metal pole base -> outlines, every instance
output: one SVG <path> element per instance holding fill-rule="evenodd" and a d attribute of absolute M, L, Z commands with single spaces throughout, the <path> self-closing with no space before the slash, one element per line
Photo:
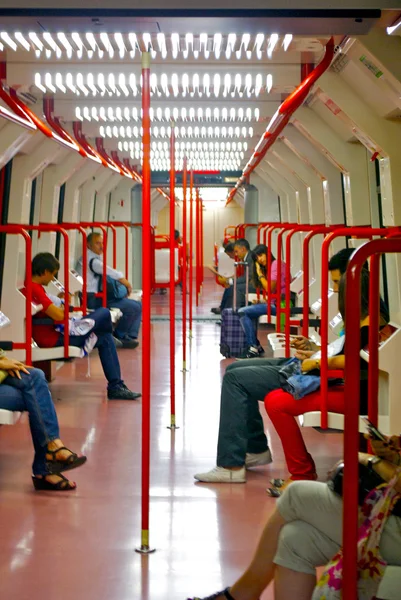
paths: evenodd
<path fill-rule="evenodd" d="M 193 338 L 193 334 L 192 330 L 189 330 L 189 339 L 192 339 Z"/>
<path fill-rule="evenodd" d="M 189 371 L 190 370 L 186 368 L 186 361 L 183 361 L 183 369 L 182 367 L 181 372 L 183 372 L 184 373 Z"/>
<path fill-rule="evenodd" d="M 176 426 L 175 419 L 175 415 L 171 415 L 171 417 L 170 426 L 166 427 L 171 430 L 175 430 L 179 428 L 179 427 Z"/>
<path fill-rule="evenodd" d="M 153 553 L 157 550 L 154 548 L 150 548 L 149 546 L 145 545 L 141 545 L 140 547 L 136 548 L 135 547 L 135 552 L 142 554 L 148 554 Z"/>

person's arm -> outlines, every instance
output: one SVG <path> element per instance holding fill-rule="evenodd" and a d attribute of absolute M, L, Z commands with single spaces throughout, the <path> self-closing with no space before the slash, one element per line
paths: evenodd
<path fill-rule="evenodd" d="M 106 265 L 106 274 L 111 278 L 119 281 L 125 285 L 124 281 L 125 281 L 123 273 L 112 268 Z M 103 261 L 96 257 L 91 263 L 92 271 L 101 276 L 103 275 Z"/>
<path fill-rule="evenodd" d="M 328 359 L 328 370 L 345 370 L 345 355 L 339 355 L 329 358 Z M 314 359 L 308 358 L 303 360 L 301 368 L 303 372 L 307 372 L 316 369 L 320 369 L 321 363 L 321 359 Z"/>
<path fill-rule="evenodd" d="M 28 368 L 34 368 L 32 367 L 28 367 L 21 362 L 13 359 L 7 358 L 4 354 L 0 358 L 0 369 L 7 371 L 9 376 L 14 377 L 21 379 L 20 371 L 25 373 L 29 374 Z"/>
<path fill-rule="evenodd" d="M 394 487 L 397 492 L 401 493 L 401 474 L 398 466 L 386 460 L 382 459 L 381 460 L 372 465 L 372 470 L 380 476 L 385 482 L 390 482 L 393 478 L 398 472 L 398 478 L 395 486 Z M 368 454 L 363 453 L 359 453 L 358 457 L 359 459 L 359 463 L 369 467 L 369 459 L 373 456 Z"/>
<path fill-rule="evenodd" d="M 64 306 L 60 307 L 55 305 L 46 293 L 42 286 L 35 285 L 32 295 L 32 299 L 34 303 L 39 304 L 43 306 L 43 311 L 47 316 L 55 321 L 62 321 L 64 318 Z"/>

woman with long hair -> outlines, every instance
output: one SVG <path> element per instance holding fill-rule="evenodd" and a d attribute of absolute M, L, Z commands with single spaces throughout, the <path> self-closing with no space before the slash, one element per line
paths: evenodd
<path fill-rule="evenodd" d="M 261 299 L 250 306 L 246 306 L 239 309 L 240 322 L 244 331 L 248 347 L 246 358 L 254 358 L 264 354 L 264 350 L 257 337 L 257 322 L 260 316 L 266 315 L 266 302 Z M 263 293 L 268 291 L 267 272 L 269 251 L 266 245 L 260 244 L 253 249 L 252 254 L 254 261 L 253 277 L 252 278 L 254 286 Z M 271 261 L 271 285 L 270 290 L 271 294 L 277 294 L 278 262 L 270 251 Z M 281 262 L 281 284 L 280 297 L 285 291 L 286 282 L 285 263 Z M 276 298 L 270 301 L 272 315 L 276 315 Z"/>

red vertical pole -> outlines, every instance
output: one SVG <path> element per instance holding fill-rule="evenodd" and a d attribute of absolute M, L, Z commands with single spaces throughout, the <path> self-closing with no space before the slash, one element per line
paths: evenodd
<path fill-rule="evenodd" d="M 199 302 L 199 294 L 200 290 L 199 279 L 199 271 L 200 255 L 199 248 L 200 232 L 200 228 L 199 215 L 200 217 L 199 208 L 199 191 L 200 190 L 196 189 L 196 201 L 195 205 L 196 227 L 196 287 L 195 285 L 196 292 L 196 305 L 198 308 Z"/>
<path fill-rule="evenodd" d="M 377 341 L 377 332 L 379 331 L 380 311 L 379 293 L 380 281 L 380 274 L 379 270 L 380 262 L 380 254 L 371 255 L 370 262 L 369 297 L 369 359 L 368 382 L 368 416 L 370 421 L 376 426 L 378 426 L 378 402 L 379 382 L 378 375 L 379 349 Z"/>
<path fill-rule="evenodd" d="M 204 234 L 203 224 L 204 226 L 203 219 L 203 203 L 201 198 L 199 203 L 200 205 L 199 209 L 200 211 L 200 293 L 202 290 L 204 279 L 204 239 L 203 232 Z"/>
<path fill-rule="evenodd" d="M 170 429 L 176 429 L 175 418 L 175 251 L 176 247 L 175 240 L 175 134 L 174 123 L 171 123 L 170 152 L 170 243 L 170 258 L 169 262 L 170 268 L 170 280 L 169 284 L 170 298 L 170 414 Z"/>
<path fill-rule="evenodd" d="M 151 249 L 151 181 L 150 150 L 151 146 L 150 135 L 150 52 L 142 52 L 142 147 L 143 153 L 142 176 L 142 275 L 142 287 L 143 291 L 142 308 L 142 483 L 141 491 L 142 495 L 141 516 L 141 546 L 136 551 L 146 554 L 153 551 L 149 546 L 149 496 L 150 474 L 150 418 L 151 348 L 151 326 L 150 322 L 151 306 L 150 302 L 151 294 L 150 278 L 146 275 L 150 273 Z"/>
<path fill-rule="evenodd" d="M 190 250 L 189 257 L 189 333 L 190 339 L 192 336 L 192 327 L 193 305 L 193 190 L 194 184 L 193 171 L 191 168 L 190 175 L 190 215 L 189 246 Z"/>
<path fill-rule="evenodd" d="M 182 276 L 182 318 L 183 316 L 182 325 L 183 351 L 183 371 L 186 372 L 186 327 L 187 305 L 186 293 L 187 291 L 187 161 L 184 157 L 183 172 L 183 240 L 182 238 L 184 252 L 183 253 Z"/>

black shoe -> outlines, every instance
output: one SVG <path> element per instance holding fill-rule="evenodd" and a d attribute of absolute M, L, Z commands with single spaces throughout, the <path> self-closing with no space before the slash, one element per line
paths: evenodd
<path fill-rule="evenodd" d="M 119 386 L 108 390 L 107 395 L 109 400 L 136 400 L 141 397 L 141 393 L 134 392 L 128 389 L 124 383 Z"/>
<path fill-rule="evenodd" d="M 121 348 L 123 346 L 122 341 L 118 338 L 114 336 L 111 337 L 113 337 L 113 341 L 116 348 Z"/>
<path fill-rule="evenodd" d="M 132 338 L 125 338 L 121 340 L 122 344 L 122 348 L 127 348 L 134 349 L 138 347 L 139 343 L 139 341 Z"/>
<path fill-rule="evenodd" d="M 218 319 L 220 320 L 216 320 L 215 323 L 216 325 L 221 326 L 222 324 L 222 320 Z"/>
<path fill-rule="evenodd" d="M 264 348 L 260 345 L 258 347 L 258 354 L 261 355 L 265 354 L 265 352 Z"/>
<path fill-rule="evenodd" d="M 212 313 L 217 315 L 221 314 L 221 310 L 220 307 L 214 307 L 216 308 L 212 308 L 211 311 Z"/>

